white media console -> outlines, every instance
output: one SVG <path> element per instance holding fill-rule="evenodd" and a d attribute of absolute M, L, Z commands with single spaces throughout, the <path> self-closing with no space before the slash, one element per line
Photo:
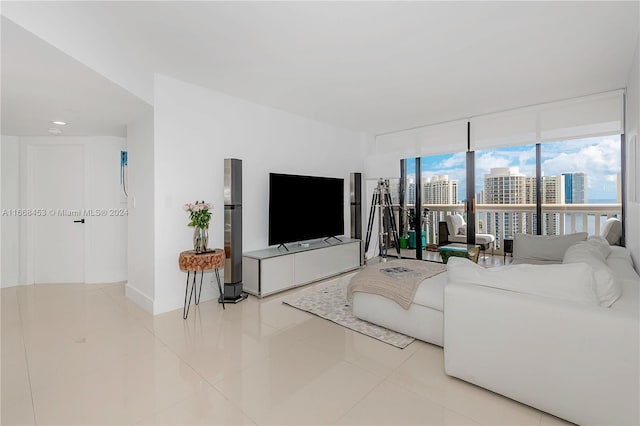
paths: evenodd
<path fill-rule="evenodd" d="M 341 241 L 334 239 L 328 241 L 319 240 L 303 245 L 296 243 L 287 244 L 287 248 L 273 248 L 243 253 L 243 289 L 248 293 L 261 297 L 294 287 L 303 285 L 345 272 L 359 268 L 361 264 L 361 241 L 340 237 Z"/>

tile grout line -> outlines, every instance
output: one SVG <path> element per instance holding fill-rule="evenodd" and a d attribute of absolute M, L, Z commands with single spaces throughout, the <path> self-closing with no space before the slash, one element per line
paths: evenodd
<path fill-rule="evenodd" d="M 447 410 L 455 413 L 477 424 L 481 424 L 483 423 L 447 406 L 441 403 L 423 395 L 415 391 L 409 387 L 398 381 L 391 380 L 390 383 L 394 384 L 400 387 L 407 392 L 408 392 L 422 400 L 428 401 Z M 419 348 L 412 354 L 403 362 L 391 372 L 393 373 L 397 371 L 412 358 L 420 352 L 420 348 Z M 384 380 L 389 380 L 390 373 Z M 436 346 L 428 343 L 424 343 L 429 345 Z"/>
<path fill-rule="evenodd" d="M 385 379 L 386 378 L 383 378 L 374 386 L 359 399 L 349 408 L 339 417 L 333 421 L 333 425 L 334 424 L 338 422 L 346 416 L 360 403 L 378 388 L 384 383 Z"/>
<path fill-rule="evenodd" d="M 223 397 L 227 401 L 241 412 L 245 416 L 252 421 L 256 426 L 259 423 L 246 413 L 242 408 L 232 401 L 219 389 L 211 382 L 202 375 L 189 363 L 175 351 L 160 337 L 155 334 L 154 330 L 151 330 L 142 324 L 143 328 L 150 332 L 153 336 L 157 340 L 182 362 L 186 365 L 200 378 L 202 382 L 207 384 L 213 390 Z M 189 396 L 169 406 L 154 412 L 154 414 L 162 411 L 183 402 L 192 396 L 190 394 Z M 247 367 L 241 367 L 235 374 L 239 373 Z"/>

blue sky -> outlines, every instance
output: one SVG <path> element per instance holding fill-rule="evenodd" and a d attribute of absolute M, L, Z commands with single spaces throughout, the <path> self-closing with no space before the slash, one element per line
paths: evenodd
<path fill-rule="evenodd" d="M 616 199 L 617 176 L 620 172 L 620 136 L 608 136 L 594 138 L 546 143 L 542 143 L 542 169 L 545 176 L 553 176 L 570 172 L 583 172 L 588 174 L 588 199 Z M 492 167 L 518 167 L 520 172 L 528 176 L 535 176 L 535 145 L 528 145 L 481 151 L 477 151 L 475 156 L 476 174 L 476 193 L 483 189 L 484 175 L 489 173 Z M 465 179 L 465 152 L 460 153 L 439 155 L 422 158 L 422 177 L 447 174 L 450 179 L 458 179 L 458 199 L 465 199 L 466 184 Z M 415 175 L 415 161 L 408 160 L 408 176 Z"/>

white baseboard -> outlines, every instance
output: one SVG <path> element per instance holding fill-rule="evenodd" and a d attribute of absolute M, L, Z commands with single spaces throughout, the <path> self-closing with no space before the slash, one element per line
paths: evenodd
<path fill-rule="evenodd" d="M 154 304 L 153 300 L 139 290 L 129 284 L 125 285 L 125 295 L 149 313 L 154 314 Z"/>

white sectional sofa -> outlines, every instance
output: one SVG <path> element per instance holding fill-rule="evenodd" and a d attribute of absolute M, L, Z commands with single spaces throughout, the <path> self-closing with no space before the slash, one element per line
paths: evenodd
<path fill-rule="evenodd" d="M 444 348 L 446 373 L 580 425 L 640 425 L 639 403 L 640 399 L 640 278 L 634 269 L 629 251 L 621 247 L 611 247 L 609 252 L 601 245 L 599 253 L 586 242 L 573 244 L 563 256 L 565 265 L 520 265 L 493 271 L 489 270 L 456 271 L 463 261 L 456 259 L 449 266 L 449 281 L 445 289 L 444 324 Z M 468 268 L 469 261 L 460 268 Z"/>

